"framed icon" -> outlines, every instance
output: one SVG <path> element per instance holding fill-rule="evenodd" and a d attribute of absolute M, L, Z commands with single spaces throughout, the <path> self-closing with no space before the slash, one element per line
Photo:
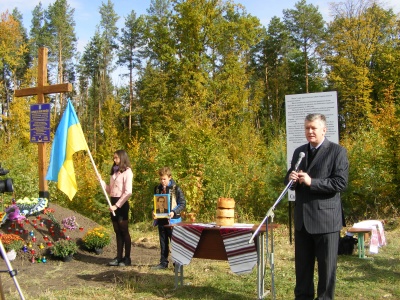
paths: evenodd
<path fill-rule="evenodd" d="M 154 211 L 156 218 L 169 218 L 170 208 L 170 195 L 168 194 L 155 194 L 154 197 Z"/>

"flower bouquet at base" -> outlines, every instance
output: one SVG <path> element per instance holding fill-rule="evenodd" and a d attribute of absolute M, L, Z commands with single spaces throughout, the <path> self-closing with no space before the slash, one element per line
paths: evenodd
<path fill-rule="evenodd" d="M 51 251 L 53 255 L 54 256 L 58 258 L 64 259 L 67 257 L 71 257 L 77 252 L 78 248 L 78 247 L 75 241 L 71 240 L 70 240 L 61 239 L 55 242 L 54 241 L 54 245 L 51 250 Z"/>
<path fill-rule="evenodd" d="M 104 227 L 101 226 L 90 229 L 87 232 L 82 239 L 83 244 L 86 249 L 93 251 L 97 249 L 101 249 L 110 244 L 111 240 L 110 234 L 108 232 Z"/>
<path fill-rule="evenodd" d="M 20 250 L 21 250 L 24 244 L 24 240 L 19 236 L 15 234 L 3 234 L 0 236 L 0 240 L 2 243 L 4 248 L 7 253 L 10 252 L 14 251 L 16 253 Z"/>
<path fill-rule="evenodd" d="M 62 224 L 64 227 L 65 228 L 69 230 L 75 230 L 79 228 L 80 227 L 78 223 L 76 221 L 76 217 L 74 216 L 69 216 L 71 217 L 67 217 L 62 220 Z"/>

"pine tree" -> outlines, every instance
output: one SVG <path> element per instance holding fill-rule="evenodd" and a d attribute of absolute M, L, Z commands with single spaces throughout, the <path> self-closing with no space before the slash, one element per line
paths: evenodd
<path fill-rule="evenodd" d="M 45 11 L 40 1 L 39 4 L 35 6 L 34 10 L 32 12 L 31 26 L 30 33 L 30 37 L 32 41 L 30 48 L 30 53 L 32 57 L 37 57 L 39 48 L 44 47 L 49 45 L 49 34 L 46 29 L 46 22 Z"/>
<path fill-rule="evenodd" d="M 254 82 L 253 93 L 257 93 L 257 89 L 264 92 L 259 96 L 260 100 L 260 107 L 257 119 L 255 123 L 258 129 L 263 131 L 266 136 L 267 143 L 278 135 L 284 123 L 285 117 L 284 105 L 285 95 L 296 93 L 290 80 L 289 53 L 294 47 L 289 38 L 289 33 L 284 23 L 277 17 L 273 17 L 270 22 L 267 29 L 261 37 L 261 41 L 252 48 L 252 67 L 255 71 L 253 82 Z"/>
<path fill-rule="evenodd" d="M 295 4 L 295 9 L 288 9 L 283 11 L 284 17 L 284 21 L 295 43 L 299 48 L 302 54 L 302 59 L 296 59 L 303 64 L 304 68 L 305 87 L 304 92 L 307 93 L 310 91 L 309 84 L 310 77 L 313 77 L 321 71 L 319 69 L 313 70 L 310 67 L 310 60 L 315 57 L 316 52 L 315 51 L 323 40 L 324 34 L 324 21 L 322 16 L 317 7 L 311 4 L 306 4 L 306 0 L 301 0 Z"/>
<path fill-rule="evenodd" d="M 142 17 L 136 18 L 136 14 L 133 10 L 125 20 L 125 27 L 121 31 L 121 35 L 120 40 L 121 46 L 118 53 L 118 64 L 121 66 L 126 66 L 128 70 L 129 82 L 128 126 L 129 130 L 129 137 L 132 133 L 132 108 L 134 100 L 134 75 L 135 69 L 138 70 L 141 66 L 141 62 L 140 58 L 143 47 L 145 43 L 144 38 L 144 18 Z M 136 122 L 139 122 L 138 115 L 138 110 L 139 108 L 138 101 L 135 101 L 135 118 Z"/>
<path fill-rule="evenodd" d="M 102 98 L 99 103 L 99 111 L 100 113 L 102 103 L 108 96 L 112 92 L 111 85 L 111 73 L 114 69 L 113 61 L 118 47 L 118 28 L 116 24 L 119 18 L 119 16 L 115 13 L 114 9 L 114 5 L 111 0 L 108 0 L 107 3 L 102 3 L 99 9 L 100 14 L 101 18 L 99 26 L 99 31 L 101 39 L 101 57 L 100 70 L 101 78 L 100 76 L 101 98 Z"/>
<path fill-rule="evenodd" d="M 66 0 L 57 0 L 52 4 L 50 4 L 46 13 L 46 18 L 47 22 L 45 27 L 46 31 L 49 36 L 49 43 L 47 46 L 49 49 L 49 62 L 55 64 L 57 67 L 57 83 L 63 83 L 69 79 L 74 77 L 74 65 L 73 60 L 76 53 L 76 36 L 74 31 L 75 23 L 73 19 L 74 9 L 70 8 Z M 60 99 L 59 104 L 62 109 L 64 106 L 62 94 L 59 94 Z"/>

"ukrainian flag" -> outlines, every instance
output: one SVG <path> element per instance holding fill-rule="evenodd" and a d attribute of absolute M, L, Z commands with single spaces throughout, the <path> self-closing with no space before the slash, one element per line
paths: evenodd
<path fill-rule="evenodd" d="M 51 152 L 50 163 L 46 177 L 46 180 L 56 181 L 58 188 L 68 196 L 70 200 L 72 200 L 77 191 L 77 186 L 74 169 L 73 160 L 73 154 L 78 151 L 85 150 L 89 150 L 82 129 L 75 111 L 70 100 L 68 103 L 57 129 L 54 139 Z"/>

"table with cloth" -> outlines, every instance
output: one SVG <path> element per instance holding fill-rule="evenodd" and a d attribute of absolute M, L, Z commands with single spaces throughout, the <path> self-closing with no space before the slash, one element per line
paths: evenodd
<path fill-rule="evenodd" d="M 231 271 L 236 274 L 243 274 L 251 272 L 253 268 L 257 265 L 257 287 L 258 299 L 263 299 L 265 292 L 264 280 L 265 262 L 265 245 L 266 225 L 262 226 L 256 237 L 256 242 L 248 243 L 251 237 L 258 227 L 253 224 L 246 224 L 236 223 L 231 226 L 216 226 L 215 223 L 178 223 L 173 225 L 171 248 L 172 259 L 175 264 L 175 287 L 177 287 L 179 281 L 183 286 L 183 266 L 189 264 L 192 258 L 196 258 L 220 260 L 227 260 L 230 266 Z"/>
<path fill-rule="evenodd" d="M 356 223 L 349 229 L 348 228 L 348 233 L 354 234 L 357 233 L 358 235 L 358 253 L 360 258 L 366 258 L 365 253 L 364 245 L 365 241 L 364 234 L 371 234 L 369 246 L 369 254 L 377 254 L 379 248 L 386 245 L 386 240 L 383 225 L 381 221 L 377 220 L 365 220 L 360 222 Z"/>

